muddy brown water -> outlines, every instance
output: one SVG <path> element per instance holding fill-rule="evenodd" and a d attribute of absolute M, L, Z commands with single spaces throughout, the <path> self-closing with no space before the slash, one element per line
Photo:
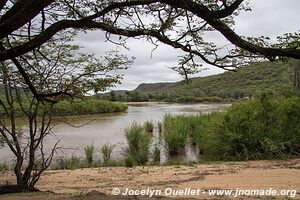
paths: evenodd
<path fill-rule="evenodd" d="M 157 126 L 157 122 L 162 120 L 164 115 L 168 113 L 176 115 L 180 114 L 191 115 L 195 115 L 201 113 L 208 113 L 214 111 L 218 111 L 226 109 L 230 104 L 192 104 L 148 103 L 142 103 L 132 104 L 132 103 L 128 105 L 128 110 L 124 112 L 108 114 L 74 116 L 67 117 L 63 119 L 58 119 L 59 123 L 53 129 L 54 134 L 48 137 L 45 143 L 46 151 L 50 149 L 58 140 L 60 140 L 59 145 L 60 149 L 57 156 L 72 156 L 70 155 L 82 156 L 84 146 L 92 144 L 98 149 L 102 144 L 109 143 L 117 145 L 112 154 L 113 159 L 122 159 L 124 150 L 126 143 L 124 129 L 134 122 L 142 123 L 148 120 L 153 121 Z M 197 147 L 190 145 L 186 146 L 186 160 L 197 160 Z M 14 157 L 7 147 L 5 147 L 0 150 L 0 161 L 11 161 Z M 161 157 L 163 163 L 166 158 L 165 151 L 162 148 Z M 96 157 L 99 156 L 99 152 L 96 152 Z M 62 121 L 68 121 L 66 123 Z"/>

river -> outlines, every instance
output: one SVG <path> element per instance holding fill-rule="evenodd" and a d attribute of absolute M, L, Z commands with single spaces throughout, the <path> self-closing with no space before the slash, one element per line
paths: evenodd
<path fill-rule="evenodd" d="M 156 125 L 158 121 L 162 120 L 164 115 L 168 113 L 176 115 L 179 114 L 185 114 L 189 115 L 191 114 L 206 113 L 223 110 L 230 105 L 228 104 L 193 104 L 161 103 L 138 103 L 136 104 L 129 104 L 127 111 L 119 113 L 106 114 L 92 115 L 72 116 L 60 119 L 61 122 L 57 124 L 53 130 L 55 136 L 52 136 L 47 139 L 46 145 L 48 149 L 55 144 L 60 139 L 59 146 L 62 148 L 58 152 L 58 156 L 68 156 L 75 155 L 79 156 L 83 155 L 83 150 L 84 146 L 92 144 L 97 148 L 106 143 L 117 144 L 112 156 L 114 160 L 122 158 L 122 153 L 125 146 L 126 148 L 126 142 L 124 133 L 124 129 L 134 122 L 142 123 L 148 120 L 153 121 Z M 8 161 L 14 157 L 7 147 L 5 147 L 0 150 L 0 161 Z"/>

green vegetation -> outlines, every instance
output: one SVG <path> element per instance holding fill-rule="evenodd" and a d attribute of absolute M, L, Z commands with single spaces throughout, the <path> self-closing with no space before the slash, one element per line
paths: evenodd
<path fill-rule="evenodd" d="M 100 152 L 102 159 L 104 167 L 105 166 L 110 166 L 111 161 L 111 157 L 113 150 L 115 147 L 116 146 L 109 143 L 106 143 L 104 144 L 100 147 Z"/>
<path fill-rule="evenodd" d="M 150 141 L 151 140 L 150 136 L 145 130 L 143 126 L 135 122 L 133 122 L 130 127 L 125 129 L 125 136 L 127 141 L 128 147 L 126 150 L 127 157 L 125 158 L 129 159 L 133 158 L 134 164 L 140 165 L 144 165 L 148 160 L 148 152 Z"/>
<path fill-rule="evenodd" d="M 1 162 L 0 165 L 0 172 L 5 171 L 11 170 L 10 169 L 10 168 L 8 164 L 9 163 Z"/>
<path fill-rule="evenodd" d="M 57 103 L 54 105 L 52 115 L 57 116 L 77 115 L 94 114 L 110 113 L 117 112 L 121 112 L 126 110 L 127 109 L 127 105 L 117 102 L 113 102 L 105 100 L 93 99 L 76 99 L 71 101 L 67 100 L 61 101 Z M 21 109 L 18 103 L 15 106 L 15 110 L 16 116 L 22 117 L 24 114 Z M 24 102 L 24 108 L 29 107 L 29 102 L 28 104 Z M 0 114 L 4 113 L 4 111 L 2 107 L 0 109 Z M 43 113 L 39 113 L 40 116 Z M 0 141 L 1 143 L 1 139 L 0 137 Z"/>
<path fill-rule="evenodd" d="M 112 102 L 105 100 L 97 100 L 95 99 L 85 100 L 76 99 L 72 101 L 67 101 L 67 100 L 57 103 L 54 108 L 54 115 L 76 115 L 93 114 L 110 113 L 115 112 L 119 112 L 123 111 L 127 109 L 127 105 L 116 102 Z"/>
<path fill-rule="evenodd" d="M 125 160 L 124 158 L 125 167 L 129 167 L 130 168 L 134 166 L 136 162 L 134 158 L 132 158 L 134 157 L 130 155 L 126 155 Z"/>
<path fill-rule="evenodd" d="M 223 73 L 215 75 L 204 77 L 191 78 L 188 85 L 183 81 L 172 83 L 159 83 L 141 84 L 133 91 L 115 91 L 114 100 L 121 101 L 163 101 L 184 103 L 187 102 L 209 102 L 232 101 L 243 98 L 256 96 L 256 95 L 265 90 L 272 90 L 275 94 L 284 92 L 284 91 L 293 89 L 294 66 L 292 62 L 263 62 L 261 63 L 254 63 L 248 66 L 243 67 L 236 72 L 227 71 Z M 111 99 L 111 97 L 108 92 L 107 94 L 98 95 L 98 98 Z"/>
<path fill-rule="evenodd" d="M 94 160 L 92 164 L 87 162 L 86 159 L 82 159 L 79 157 L 72 155 L 74 156 L 68 157 L 61 157 L 55 160 L 54 161 L 51 166 L 50 168 L 54 170 L 76 169 L 83 168 L 96 167 L 100 167 L 102 166 L 100 160 L 95 161 Z"/>
<path fill-rule="evenodd" d="M 287 98 L 283 97 L 275 99 L 269 94 L 264 94 L 259 98 L 260 99 L 242 102 L 235 104 L 229 109 L 227 114 L 224 119 L 223 128 L 224 132 L 221 138 L 222 143 L 224 144 L 220 150 L 223 152 L 223 159 L 235 159 L 239 160 L 258 159 L 284 158 L 300 154 L 300 97 L 291 97 Z"/>
<path fill-rule="evenodd" d="M 169 114 L 168 114 L 164 116 L 164 130 L 163 137 L 165 142 L 170 156 L 175 156 L 179 154 L 182 151 L 186 144 L 187 138 L 187 125 L 185 120 L 181 120 L 183 119 L 181 118 L 185 116 L 173 116 Z"/>
<path fill-rule="evenodd" d="M 179 97 L 175 99 L 175 102 L 182 103 L 188 103 L 205 102 L 222 102 L 222 99 L 219 97 L 214 96 L 212 97 L 200 97 L 186 96 L 182 96 L 184 97 Z"/>
<path fill-rule="evenodd" d="M 144 124 L 144 128 L 147 133 L 152 133 L 154 129 L 154 126 L 152 121 L 146 121 Z"/>
<path fill-rule="evenodd" d="M 175 154 L 186 145 L 188 136 L 199 146 L 201 155 L 200 160 L 243 160 L 287 158 L 296 155 L 300 155 L 300 97 L 280 97 L 274 98 L 271 94 L 263 93 L 260 98 L 238 102 L 232 105 L 227 112 L 214 113 L 195 116 L 173 116 L 167 115 L 164 120 L 164 136 L 170 155 Z"/>
<path fill-rule="evenodd" d="M 95 147 L 93 145 L 92 143 L 92 145 L 88 145 L 84 147 L 85 157 L 88 164 L 92 164 L 93 163 L 93 159 L 95 151 Z"/>

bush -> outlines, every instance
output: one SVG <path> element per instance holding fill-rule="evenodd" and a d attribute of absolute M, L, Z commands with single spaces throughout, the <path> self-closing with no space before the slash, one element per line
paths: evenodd
<path fill-rule="evenodd" d="M 94 149 L 93 143 L 92 145 L 88 145 L 84 147 L 84 151 L 86 160 L 88 164 L 92 164 L 93 162 L 93 158 L 95 151 L 95 147 Z"/>
<path fill-rule="evenodd" d="M 183 97 L 179 97 L 174 101 L 181 103 L 189 103 L 206 102 L 222 102 L 222 99 L 220 98 L 215 96 L 211 97 L 202 97 L 186 96 L 181 96 Z"/>
<path fill-rule="evenodd" d="M 144 128 L 147 133 L 152 133 L 154 128 L 153 122 L 151 121 L 146 121 L 144 124 Z"/>
<path fill-rule="evenodd" d="M 163 137 L 168 151 L 170 156 L 174 156 L 179 154 L 181 150 L 185 147 L 187 141 L 186 120 L 184 120 L 184 116 L 172 116 L 168 114 L 164 116 L 164 130 Z"/>
<path fill-rule="evenodd" d="M 223 135 L 221 135 L 220 141 L 222 145 L 221 151 L 224 159 L 235 160 L 263 159 L 280 158 L 285 158 L 294 155 L 300 155 L 300 98 L 296 97 L 286 98 L 279 98 L 275 99 L 269 94 L 264 93 L 258 99 L 241 102 L 234 104 L 228 111 L 225 117 L 223 125 Z"/>
<path fill-rule="evenodd" d="M 135 122 L 133 122 L 130 127 L 125 129 L 125 134 L 128 145 L 128 148 L 126 152 L 129 156 L 131 156 L 138 165 L 144 165 L 148 160 L 148 151 L 151 138 L 150 138 L 149 134 L 145 133 L 144 127 Z"/>
<path fill-rule="evenodd" d="M 112 152 L 115 147 L 116 146 L 109 143 L 107 143 L 103 145 L 100 148 L 100 153 L 102 157 L 103 161 L 103 165 L 106 166 L 110 166 L 111 160 L 111 156 Z"/>
<path fill-rule="evenodd" d="M 65 157 L 61 157 L 54 162 L 51 168 L 56 170 L 65 169 L 76 169 L 81 167 L 81 162 L 79 158 L 74 156 L 70 157 L 72 158 Z"/>
<path fill-rule="evenodd" d="M 68 100 L 61 101 L 54 106 L 53 111 L 54 115 L 63 115 L 61 116 L 68 115 L 75 115 L 94 114 L 108 113 L 115 112 L 119 112 L 123 111 L 127 109 L 127 105 L 116 102 L 112 102 L 105 100 L 100 100 L 92 99 L 86 100 L 76 99 L 72 101 L 66 101 Z"/>
<path fill-rule="evenodd" d="M 135 160 L 131 155 L 127 155 L 124 160 L 125 166 L 126 167 L 133 167 L 135 164 Z"/>
<path fill-rule="evenodd" d="M 170 156 L 178 155 L 183 149 L 187 143 L 187 139 L 190 138 L 193 144 L 197 144 L 199 148 L 201 153 L 202 159 L 215 159 L 215 156 L 220 152 L 216 152 L 216 146 L 220 144 L 216 144 L 216 137 L 221 125 L 222 125 L 224 117 L 224 112 L 215 112 L 217 113 L 201 114 L 196 116 L 192 116 L 178 115 L 176 116 L 166 115 L 164 119 L 164 139 Z"/>

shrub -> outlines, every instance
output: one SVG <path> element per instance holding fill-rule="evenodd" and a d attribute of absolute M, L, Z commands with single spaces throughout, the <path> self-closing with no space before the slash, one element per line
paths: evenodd
<path fill-rule="evenodd" d="M 190 138 L 192 143 L 197 144 L 202 156 L 202 159 L 215 159 L 219 152 L 216 152 L 218 144 L 217 142 L 218 133 L 223 122 L 224 116 L 224 112 L 216 112 L 214 113 L 204 114 L 200 114 L 196 116 L 192 116 L 178 115 L 176 116 L 166 115 L 164 119 L 164 139 L 170 156 L 178 155 L 183 149 L 187 143 L 187 139 Z"/>
<path fill-rule="evenodd" d="M 144 128 L 146 132 L 151 133 L 153 132 L 154 126 L 152 121 L 146 121 L 144 124 Z"/>
<path fill-rule="evenodd" d="M 133 122 L 130 127 L 125 129 L 125 134 L 128 145 L 128 148 L 126 153 L 131 156 L 138 165 L 144 165 L 148 160 L 148 151 L 151 138 L 150 138 L 149 134 L 147 134 L 142 126 L 135 122 Z"/>
<path fill-rule="evenodd" d="M 114 112 L 118 112 L 123 111 L 127 109 L 127 105 L 116 102 L 112 102 L 105 100 L 90 99 L 86 100 L 76 99 L 72 101 L 66 101 L 68 100 L 61 101 L 54 106 L 53 111 L 54 115 L 75 115 L 94 114 L 109 113 Z"/>
<path fill-rule="evenodd" d="M 181 96 L 183 97 L 179 97 L 174 101 L 181 103 L 186 103 L 190 102 L 188 103 L 204 102 L 220 102 L 223 100 L 219 97 L 214 96 L 210 97 L 202 97 L 186 96 Z"/>
<path fill-rule="evenodd" d="M 92 164 L 93 162 L 93 158 L 95 151 L 95 147 L 94 149 L 93 143 L 92 145 L 88 145 L 84 147 L 84 151 L 86 160 L 88 164 Z"/>
<path fill-rule="evenodd" d="M 135 162 L 134 158 L 130 155 L 127 155 L 124 160 L 125 166 L 126 167 L 133 167 L 135 163 Z"/>
<path fill-rule="evenodd" d="M 65 157 L 61 157 L 59 158 L 53 163 L 51 168 L 56 170 L 65 169 L 76 169 L 81 167 L 81 162 L 79 158 L 75 156 L 70 157 L 72 158 Z"/>
<path fill-rule="evenodd" d="M 110 166 L 111 159 L 111 155 L 113 151 L 113 150 L 115 147 L 116 146 L 109 143 L 105 143 L 107 144 L 103 144 L 100 148 L 100 153 L 102 157 L 103 161 L 103 165 L 106 166 Z"/>
<path fill-rule="evenodd" d="M 183 118 L 183 116 L 172 116 L 168 114 L 164 116 L 164 131 L 163 135 L 164 139 L 166 145 L 170 156 L 174 156 L 179 154 L 181 150 L 185 147 L 187 141 L 186 122 Z"/>
<path fill-rule="evenodd" d="M 299 155 L 300 151 L 300 98 L 296 97 L 275 99 L 269 94 L 264 93 L 258 99 L 241 102 L 234 104 L 228 111 L 225 117 L 223 125 L 223 134 L 220 141 L 223 145 L 220 151 L 223 152 L 223 159 L 239 160 L 258 159 L 285 158 L 294 155 Z"/>

